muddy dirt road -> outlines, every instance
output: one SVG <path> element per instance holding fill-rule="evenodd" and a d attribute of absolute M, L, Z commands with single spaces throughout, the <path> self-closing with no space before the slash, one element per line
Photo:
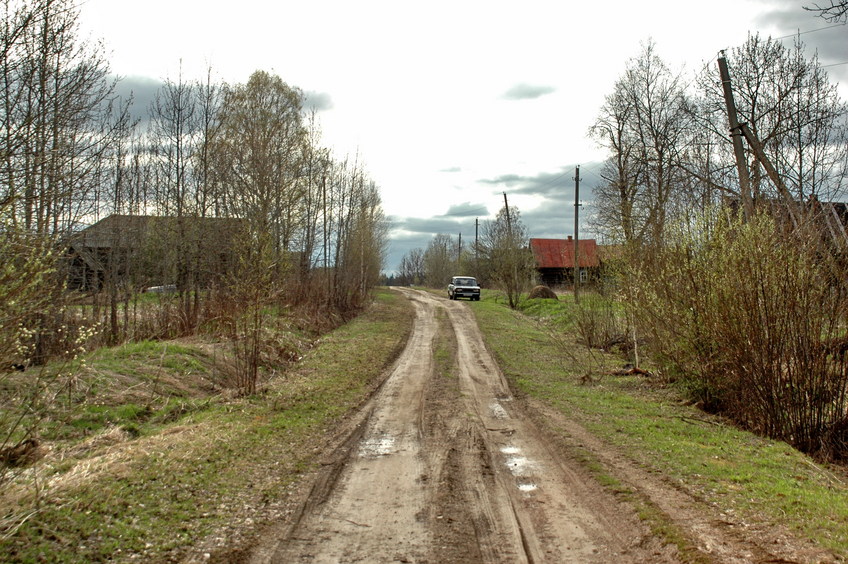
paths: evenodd
<path fill-rule="evenodd" d="M 253 553 L 253 562 L 641 562 L 674 561 L 668 550 L 652 540 L 632 511 L 574 470 L 547 445 L 542 434 L 515 409 L 507 384 L 484 344 L 468 305 L 405 289 L 416 310 L 413 334 L 382 388 L 353 423 L 346 441 L 325 466 L 295 523 L 279 539 L 272 539 Z M 447 344 L 454 356 L 446 370 L 438 370 L 434 352 L 436 342 Z"/>

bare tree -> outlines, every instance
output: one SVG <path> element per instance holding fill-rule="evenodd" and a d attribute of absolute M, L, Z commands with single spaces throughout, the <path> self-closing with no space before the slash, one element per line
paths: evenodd
<path fill-rule="evenodd" d="M 112 165 L 109 172 L 104 175 L 111 185 L 112 193 L 110 209 L 116 213 L 122 213 L 131 200 L 128 193 L 131 189 L 131 181 L 129 177 L 133 170 L 129 153 L 132 148 L 132 142 L 137 120 L 131 120 L 128 109 L 133 100 L 123 100 L 119 99 L 113 101 L 114 111 L 114 141 L 108 152 Z M 114 243 L 110 249 L 104 275 L 104 289 L 108 297 L 108 323 L 104 324 L 106 328 L 106 339 L 109 344 L 115 344 L 125 337 L 126 321 L 122 328 L 119 322 L 119 301 L 123 301 L 125 316 L 127 312 L 130 289 L 129 285 L 131 265 L 131 255 L 129 242 L 130 234 L 116 232 L 112 234 Z"/>
<path fill-rule="evenodd" d="M 824 199 L 836 198 L 845 191 L 848 160 L 848 109 L 840 98 L 835 84 L 831 83 L 815 56 L 807 59 L 801 41 L 797 39 L 792 47 L 786 47 L 781 42 L 752 34 L 743 46 L 731 50 L 728 59 L 739 120 L 745 123 L 759 140 L 768 158 L 779 172 L 782 181 L 794 197 L 800 200 L 812 196 Z M 707 68 L 699 75 L 698 82 L 703 92 L 698 111 L 700 139 L 711 143 L 709 156 L 715 167 L 710 181 L 728 195 L 739 195 L 735 176 L 722 174 L 731 167 L 733 160 L 721 84 L 715 68 Z M 750 171 L 752 193 L 755 200 L 776 197 L 777 191 L 756 155 L 748 148 L 746 161 Z"/>
<path fill-rule="evenodd" d="M 422 284 L 425 278 L 424 257 L 424 250 L 420 248 L 415 248 L 404 254 L 400 263 L 400 274 L 401 283 L 406 285 L 415 284 Z"/>
<path fill-rule="evenodd" d="M 632 104 L 620 79 L 617 83 L 613 93 L 608 95 L 597 119 L 589 133 L 611 152 L 602 169 L 601 176 L 604 182 L 593 190 L 598 212 L 593 218 L 594 228 L 609 240 L 631 243 L 643 237 L 642 228 L 637 232 L 637 224 L 644 228 L 644 221 L 639 221 L 637 202 L 640 187 L 638 183 L 638 168 L 635 155 L 636 145 L 629 127 L 633 112 Z"/>
<path fill-rule="evenodd" d="M 169 251 L 163 256 L 162 281 L 158 284 L 175 284 L 180 296 L 181 307 L 180 320 L 183 332 L 188 332 L 196 325 L 198 312 L 192 296 L 197 296 L 198 274 L 194 268 L 198 259 L 198 243 L 201 235 L 198 231 L 198 208 L 195 190 L 197 186 L 193 179 L 197 154 L 200 149 L 200 134 L 197 84 L 184 81 L 181 71 L 176 80 L 167 79 L 150 106 L 149 135 L 154 178 L 153 190 L 159 213 L 175 220 L 158 222 L 155 236 L 163 239 L 163 248 Z"/>
<path fill-rule="evenodd" d="M 332 163 L 329 150 L 320 147 L 320 131 L 314 109 L 309 116 L 307 132 L 303 139 L 304 146 L 302 150 L 304 157 L 302 163 L 303 169 L 297 180 L 302 187 L 301 218 L 300 227 L 294 235 L 294 248 L 299 249 L 300 257 L 296 271 L 299 299 L 311 299 L 319 301 L 327 300 L 326 285 L 317 283 L 314 274 L 316 265 L 326 266 L 328 236 L 327 225 L 327 183 L 331 174 Z"/>
<path fill-rule="evenodd" d="M 504 206 L 499 212 L 494 220 L 485 222 L 483 226 L 480 247 L 487 279 L 499 287 L 506 293 L 510 308 L 517 307 L 521 293 L 527 289 L 531 281 L 534 267 L 533 258 L 528 246 L 529 238 L 527 229 L 521 220 L 518 208 Z"/>
<path fill-rule="evenodd" d="M 352 185 L 352 191 L 349 198 L 350 204 L 342 222 L 346 227 L 340 242 L 341 254 L 336 265 L 338 283 L 336 287 L 337 305 L 342 311 L 357 310 L 363 307 L 371 289 L 376 286 L 385 257 L 388 230 L 377 187 L 373 182 L 361 181 Z"/>
<path fill-rule="evenodd" d="M 826 21 L 836 23 L 848 21 L 848 0 L 830 0 L 826 3 L 815 3 L 810 6 L 804 6 L 805 10 L 816 13 L 817 16 L 822 18 Z"/>
<path fill-rule="evenodd" d="M 222 106 L 220 127 L 214 142 L 215 160 L 219 178 L 227 192 L 226 200 L 227 212 L 233 216 L 248 219 L 258 231 L 270 231 L 273 235 L 276 249 L 282 260 L 280 267 L 290 266 L 289 259 L 283 255 L 291 251 L 290 245 L 299 226 L 303 186 L 297 182 L 302 169 L 305 130 L 302 113 L 303 93 L 287 84 L 280 78 L 263 71 L 255 71 L 246 84 L 231 86 L 225 92 Z"/>
<path fill-rule="evenodd" d="M 452 275 L 457 274 L 454 272 L 456 265 L 456 244 L 451 235 L 439 233 L 428 244 L 428 246 L 423 255 L 423 260 L 425 272 L 425 281 L 428 286 L 436 288 L 444 286 L 446 287 Z"/>
<path fill-rule="evenodd" d="M 50 234 L 71 231 L 88 214 L 95 213 L 105 152 L 114 139 L 111 100 L 115 84 L 108 76 L 109 70 L 101 46 L 81 41 L 78 36 L 78 10 L 72 0 L 39 0 L 32 2 L 5 2 L 3 6 L 5 19 L 2 34 L 2 80 L 0 87 L 4 150 L 3 180 L 0 196 L 14 201 L 13 218 L 36 232 Z"/>
<path fill-rule="evenodd" d="M 596 192 L 601 201 L 598 224 L 617 240 L 659 243 L 683 173 L 679 165 L 680 154 L 684 149 L 690 124 L 682 77 L 673 74 L 656 54 L 653 42 L 645 44 L 639 57 L 630 60 L 623 76 L 616 84 L 613 94 L 608 96 L 599 116 L 590 131 L 601 144 L 609 149 L 611 156 L 603 172 L 606 183 Z"/>
<path fill-rule="evenodd" d="M 207 71 L 205 80 L 196 84 L 195 89 L 197 115 L 194 122 L 197 133 L 197 146 L 193 154 L 193 173 L 194 189 L 196 204 L 196 212 L 199 217 L 207 217 L 212 216 L 219 217 L 224 215 L 225 204 L 222 191 L 214 175 L 213 150 L 213 142 L 218 133 L 220 126 L 220 115 L 223 93 L 223 87 L 212 80 L 212 70 L 210 66 Z"/>

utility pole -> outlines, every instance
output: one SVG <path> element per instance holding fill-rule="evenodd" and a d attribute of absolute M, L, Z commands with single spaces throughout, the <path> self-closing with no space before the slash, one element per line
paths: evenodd
<path fill-rule="evenodd" d="M 479 218 L 475 218 L 475 240 L 474 251 L 475 261 L 474 270 L 475 268 L 474 274 L 475 278 L 479 276 Z"/>
<path fill-rule="evenodd" d="M 725 56 L 721 50 L 718 62 L 728 116 L 732 141 L 740 184 L 740 192 L 745 218 L 751 217 L 754 211 L 752 194 L 751 194 L 749 173 L 742 143 L 743 133 L 739 125 L 730 76 Z"/>
<path fill-rule="evenodd" d="M 457 266 L 457 272 L 461 273 L 462 269 L 461 259 L 462 257 L 462 235 L 460 231 L 458 234 L 458 243 Z"/>
<path fill-rule="evenodd" d="M 514 241 L 512 232 L 511 221 L 506 192 L 503 192 L 507 219 L 509 254 L 508 252 L 509 260 L 513 262 L 513 281 L 512 283 L 513 287 L 518 288 L 518 267 L 515 261 L 516 259 L 514 250 L 512 247 Z"/>
<path fill-rule="evenodd" d="M 504 200 L 505 204 L 505 208 L 507 220 L 508 234 L 511 240 L 512 231 L 511 233 L 511 221 L 508 204 L 506 192 L 503 192 Z"/>
<path fill-rule="evenodd" d="M 327 296 L 328 304 L 332 293 L 332 278 L 329 274 L 328 257 L 328 235 L 327 216 L 326 171 L 322 173 L 322 189 L 323 227 L 323 267 L 324 265 L 323 276 L 325 277 L 327 286 Z"/>
<path fill-rule="evenodd" d="M 579 210 L 580 206 L 579 199 L 579 189 L 580 175 L 579 164 L 576 169 L 575 182 L 575 197 L 574 234 L 574 296 L 575 304 L 579 303 L 579 284 L 580 280 L 579 263 L 579 235 L 578 231 L 579 223 Z"/>

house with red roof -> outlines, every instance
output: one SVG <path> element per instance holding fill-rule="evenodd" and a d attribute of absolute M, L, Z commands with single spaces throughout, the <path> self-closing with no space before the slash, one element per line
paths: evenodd
<path fill-rule="evenodd" d="M 575 243 L 572 237 L 568 235 L 567 239 L 547 239 L 531 238 L 529 242 L 531 251 L 534 257 L 539 283 L 550 287 L 571 284 L 574 279 L 574 264 Z M 577 253 L 580 282 L 586 282 L 599 279 L 600 267 L 598 247 L 595 239 L 580 239 L 577 245 Z"/>

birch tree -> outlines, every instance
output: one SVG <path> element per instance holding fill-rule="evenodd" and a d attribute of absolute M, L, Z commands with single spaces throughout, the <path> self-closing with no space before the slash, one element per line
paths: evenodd
<path fill-rule="evenodd" d="M 37 0 L 32 2 L 5 2 L 0 69 L 2 76 L 0 90 L 3 131 L 3 180 L 0 197 L 15 202 L 11 210 L 14 223 L 21 223 L 28 229 L 45 235 L 66 232 L 78 226 L 88 213 L 95 213 L 105 152 L 116 136 L 109 103 L 116 85 L 110 77 L 102 46 L 80 40 L 78 32 L 78 10 L 72 0 Z"/>
<path fill-rule="evenodd" d="M 228 87 L 224 95 L 220 119 L 220 128 L 215 137 L 214 156 L 219 178 L 226 192 L 227 214 L 247 219 L 258 232 L 268 232 L 272 234 L 275 252 L 281 257 L 290 250 L 290 245 L 299 226 L 303 185 L 297 182 L 302 169 L 305 130 L 302 115 L 303 92 L 286 84 L 281 78 L 262 71 L 255 71 L 246 84 Z"/>
<path fill-rule="evenodd" d="M 682 175 L 679 160 L 684 149 L 690 122 L 682 77 L 672 73 L 655 52 L 655 45 L 650 42 L 644 45 L 640 55 L 628 62 L 626 70 L 607 99 L 594 125 L 590 131 L 604 148 L 610 151 L 609 161 L 603 172 L 605 183 L 596 192 L 600 199 L 600 223 L 619 240 L 660 243 Z"/>

